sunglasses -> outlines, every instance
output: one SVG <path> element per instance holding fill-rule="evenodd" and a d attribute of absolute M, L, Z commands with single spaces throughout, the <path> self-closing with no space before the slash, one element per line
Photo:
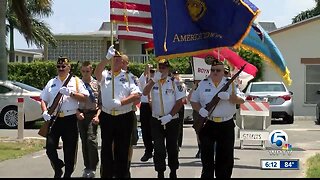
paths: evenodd
<path fill-rule="evenodd" d="M 221 69 L 211 69 L 211 72 L 218 72 L 218 73 L 222 71 Z"/>
<path fill-rule="evenodd" d="M 159 69 L 166 69 L 168 67 L 164 66 L 159 66 Z"/>
<path fill-rule="evenodd" d="M 57 69 L 63 68 L 62 69 L 66 68 L 66 65 L 59 65 L 55 66 L 57 67 Z"/>

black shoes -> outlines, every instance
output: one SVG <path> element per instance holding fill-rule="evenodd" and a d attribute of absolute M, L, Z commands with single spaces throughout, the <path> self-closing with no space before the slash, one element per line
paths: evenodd
<path fill-rule="evenodd" d="M 61 178 L 63 174 L 63 172 L 61 168 L 55 170 L 54 178 Z"/>
<path fill-rule="evenodd" d="M 145 153 L 141 158 L 140 160 L 143 162 L 147 162 L 149 159 L 153 157 L 151 153 Z"/>
<path fill-rule="evenodd" d="M 158 178 L 164 178 L 164 172 L 158 172 Z"/>
<path fill-rule="evenodd" d="M 169 175 L 169 179 L 170 178 L 176 179 L 177 177 L 176 171 L 171 171 Z"/>

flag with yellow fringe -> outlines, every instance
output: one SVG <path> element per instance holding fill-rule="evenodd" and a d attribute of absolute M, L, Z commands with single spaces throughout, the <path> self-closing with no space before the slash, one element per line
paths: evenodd
<path fill-rule="evenodd" d="M 265 60 L 280 74 L 284 81 L 287 85 L 291 85 L 292 81 L 290 77 L 290 72 L 282 55 L 280 51 L 277 47 L 276 45 L 268 34 L 262 27 L 257 24 L 253 23 L 250 30 L 249 34 L 245 37 L 240 46 L 245 49 L 249 49 L 258 54 Z"/>

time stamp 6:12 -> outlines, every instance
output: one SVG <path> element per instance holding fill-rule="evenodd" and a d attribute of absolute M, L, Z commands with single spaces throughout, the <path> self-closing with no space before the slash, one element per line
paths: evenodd
<path fill-rule="evenodd" d="M 299 168 L 299 159 L 260 159 L 261 169 L 265 169 L 276 170 L 276 169 L 280 170 L 284 169 L 291 170 L 298 170 Z"/>

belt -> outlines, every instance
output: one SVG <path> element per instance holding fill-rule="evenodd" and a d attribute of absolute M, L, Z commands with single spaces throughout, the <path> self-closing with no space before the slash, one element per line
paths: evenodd
<path fill-rule="evenodd" d="M 76 114 L 76 111 L 78 110 L 63 110 L 65 111 L 60 111 L 57 113 L 57 117 L 61 117 L 59 118 L 72 115 Z"/>
<path fill-rule="evenodd" d="M 151 116 L 157 119 L 161 118 L 162 117 L 164 116 L 153 115 Z M 175 119 L 179 117 L 179 116 L 180 115 L 176 114 L 171 118 L 174 119 Z"/>
<path fill-rule="evenodd" d="M 79 109 L 80 112 L 87 113 L 96 113 L 97 111 L 98 110 L 88 109 Z"/>
<path fill-rule="evenodd" d="M 103 106 L 101 107 L 103 108 L 101 108 L 103 112 L 104 112 L 113 116 L 116 116 L 128 113 L 128 112 L 132 111 L 132 109 L 122 110 L 112 110 L 108 109 Z"/>
<path fill-rule="evenodd" d="M 207 118 L 210 120 L 217 123 L 224 122 L 229 120 L 233 118 L 233 116 L 229 116 L 231 117 L 213 117 Z"/>

